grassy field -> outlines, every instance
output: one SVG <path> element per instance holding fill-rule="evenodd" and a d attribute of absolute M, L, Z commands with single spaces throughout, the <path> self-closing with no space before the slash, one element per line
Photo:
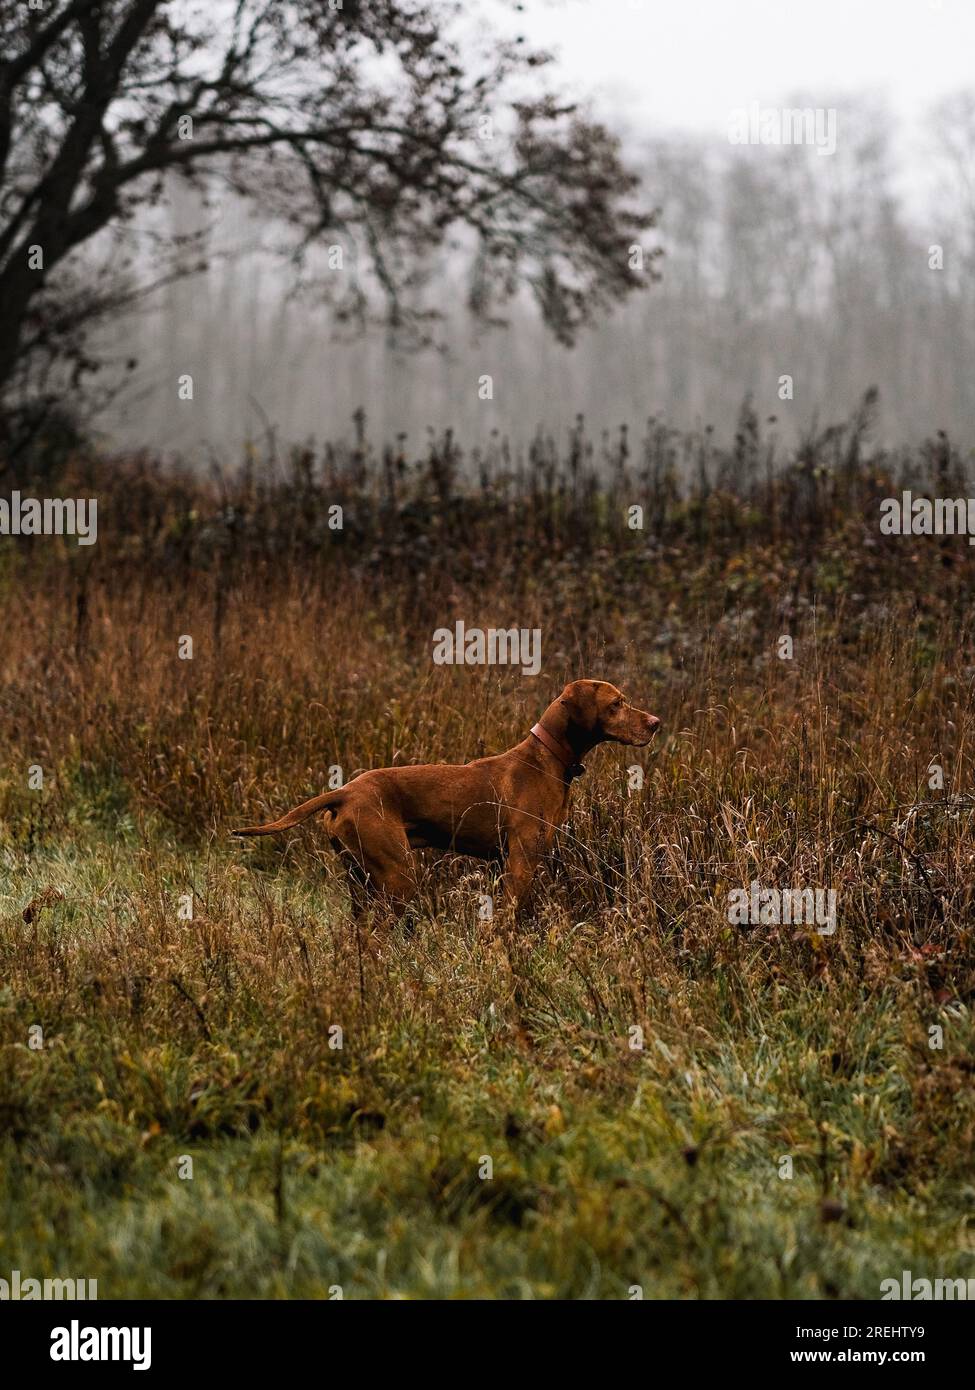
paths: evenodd
<path fill-rule="evenodd" d="M 868 449 L 868 414 L 782 460 L 747 410 L 730 450 L 650 424 L 645 444 L 587 442 L 579 425 L 564 456 L 540 439 L 522 461 L 500 444 L 466 460 L 448 438 L 421 457 L 371 453 L 361 425 L 351 445 L 251 463 L 238 478 L 200 480 L 42 440 L 13 483 L 38 495 L 98 495 L 99 543 L 87 550 L 52 539 L 0 542 L 5 638 L 0 659 L 0 1274 L 98 1278 L 99 1297 L 633 1297 L 879 1298 L 883 1278 L 975 1276 L 973 838 L 973 551 L 961 537 L 880 537 L 877 505 L 905 481 L 960 496 L 963 466 L 943 438 L 900 458 Z M 330 768 L 472 758 L 517 742 L 567 678 L 610 678 L 664 721 L 650 749 L 598 749 L 577 786 L 575 812 L 543 877 L 535 917 L 508 946 L 477 919 L 489 873 L 472 861 L 429 860 L 415 919 L 356 937 L 338 871 L 311 825 L 282 842 L 233 843 L 228 830 L 322 790 Z M 432 629 L 460 618 L 469 625 L 542 628 L 542 674 L 432 665 Z M 836 890 L 838 930 L 728 924 L 728 893 L 751 883 Z M 632 504 L 645 507 L 642 531 L 626 524 Z"/>

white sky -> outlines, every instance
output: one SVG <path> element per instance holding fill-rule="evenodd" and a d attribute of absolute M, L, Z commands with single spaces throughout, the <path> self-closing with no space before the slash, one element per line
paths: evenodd
<path fill-rule="evenodd" d="M 975 83 L 975 0 L 526 0 L 519 27 L 530 41 L 558 51 L 561 71 L 575 89 L 591 93 L 601 114 L 615 115 L 637 130 L 643 125 L 662 133 L 684 128 L 726 139 L 730 110 L 755 102 L 773 107 L 800 90 L 815 104 L 830 105 L 829 99 L 842 92 L 886 95 L 898 119 L 903 159 L 912 164 L 923 158 L 912 125 L 939 96 Z"/>

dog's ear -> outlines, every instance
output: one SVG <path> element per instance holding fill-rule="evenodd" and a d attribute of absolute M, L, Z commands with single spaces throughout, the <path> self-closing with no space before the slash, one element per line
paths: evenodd
<path fill-rule="evenodd" d="M 591 690 L 578 681 L 566 686 L 560 698 L 560 703 L 566 710 L 572 722 L 578 726 L 587 729 L 592 727 L 595 714 L 595 703 L 593 699 Z"/>

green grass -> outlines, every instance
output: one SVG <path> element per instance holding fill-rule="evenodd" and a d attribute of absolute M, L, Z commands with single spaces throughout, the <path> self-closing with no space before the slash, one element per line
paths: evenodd
<path fill-rule="evenodd" d="M 101 499 L 99 544 L 89 556 L 40 537 L 33 550 L 0 545 L 5 600 L 0 699 L 0 1276 L 98 1278 L 100 1297 L 322 1296 L 577 1298 L 676 1297 L 879 1298 L 882 1278 L 975 1276 L 974 798 L 975 552 L 958 537 L 878 537 L 877 500 L 898 491 L 890 456 L 863 461 L 860 437 L 828 432 L 766 485 L 755 460 L 707 455 L 712 476 L 744 479 L 739 496 L 710 482 L 680 499 L 654 452 L 574 473 L 513 475 L 498 459 L 478 491 L 439 497 L 422 463 L 386 479 L 373 458 L 328 450 L 313 479 L 244 476 L 219 488 L 135 462 L 85 460 Z M 275 814 L 324 788 L 329 769 L 468 759 L 512 746 L 569 678 L 609 677 L 664 721 L 650 750 L 598 749 L 538 886 L 536 914 L 507 942 L 477 918 L 488 871 L 466 861 L 426 862 L 414 920 L 356 935 L 336 868 L 311 824 L 286 842 L 232 843 L 229 828 Z M 470 625 L 541 628 L 542 674 L 432 666 L 432 630 L 459 616 Z M 728 892 L 751 884 L 836 890 L 837 933 L 728 922 Z M 932 464 L 942 496 L 963 490 L 948 442 L 903 465 Z M 337 498 L 346 505 L 348 532 L 323 545 L 322 509 Z M 646 504 L 647 532 L 626 528 L 630 502 Z M 180 635 L 194 636 L 193 661 L 177 659 Z M 793 660 L 778 659 L 780 635 L 795 639 Z"/>
<path fill-rule="evenodd" d="M 35 856 L 30 883 L 65 894 L 23 922 L 24 879 L 7 869 L 3 884 L 0 1112 L 0 1263 L 32 1274 L 98 1278 L 100 1297 L 325 1297 L 338 1285 L 346 1297 L 624 1297 L 638 1284 L 646 1297 L 878 1297 L 880 1280 L 904 1269 L 971 1276 L 972 1021 L 966 1007 L 924 1008 L 912 973 L 859 978 L 839 946 L 831 984 L 812 974 L 782 978 L 798 948 L 785 940 L 730 944 L 723 964 L 711 969 L 708 943 L 682 947 L 678 921 L 662 934 L 611 912 L 574 923 L 552 904 L 513 965 L 481 931 L 459 888 L 435 911 L 360 956 L 331 876 L 242 868 L 236 852 L 141 851 L 93 837 L 81 852 Z M 192 883 L 198 892 L 193 922 L 178 920 L 178 897 Z M 930 1020 L 945 1024 L 945 1049 L 925 1047 Z M 30 1049 L 30 1027 L 43 1025 L 43 1048 Z M 633 1024 L 644 1030 L 642 1051 L 629 1047 Z M 185 1155 L 193 1159 L 192 1179 L 178 1176 Z"/>

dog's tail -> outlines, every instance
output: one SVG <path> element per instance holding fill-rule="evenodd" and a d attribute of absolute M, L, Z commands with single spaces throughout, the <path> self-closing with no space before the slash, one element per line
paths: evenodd
<path fill-rule="evenodd" d="M 344 797 L 344 787 L 321 794 L 303 803 L 276 820 L 268 823 L 236 829 L 230 832 L 233 836 L 244 837 L 273 834 L 289 829 L 302 823 L 319 811 L 335 809 Z"/>

